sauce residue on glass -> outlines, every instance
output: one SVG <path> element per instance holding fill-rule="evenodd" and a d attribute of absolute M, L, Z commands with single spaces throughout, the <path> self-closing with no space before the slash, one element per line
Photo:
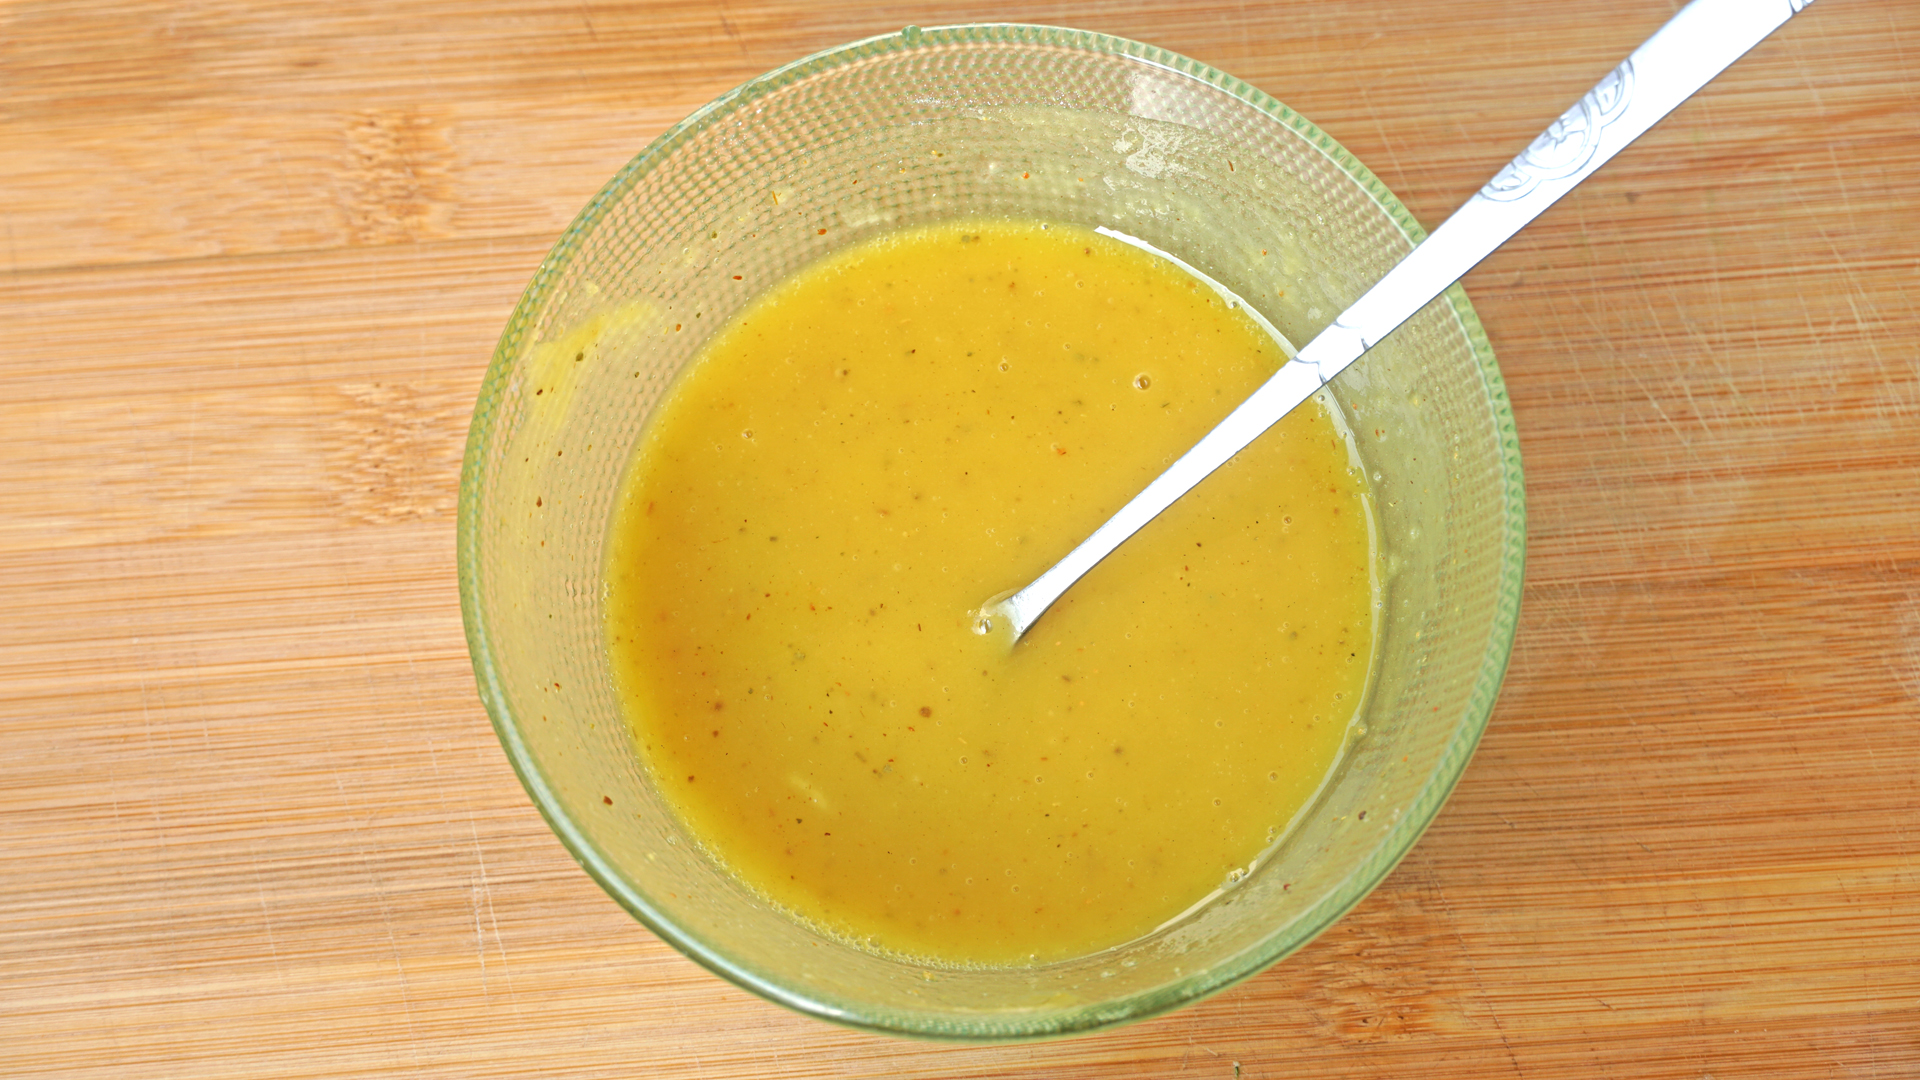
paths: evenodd
<path fill-rule="evenodd" d="M 1077 226 L 979 220 L 901 231 L 829 256 L 761 298 L 708 344 L 648 424 L 626 483 L 610 542 L 608 626 L 616 677 L 643 758 L 692 833 L 746 885 L 822 930 L 877 950 L 945 964 L 1031 964 L 1091 953 L 1149 933 L 1241 875 L 1312 799 L 1339 758 L 1371 664 L 1375 599 L 1367 487 L 1343 429 L 1322 404 L 1303 406 L 1126 544 L 1068 592 L 1017 646 L 973 633 L 971 612 L 992 595 L 1025 583 L 1065 553 L 1284 362 L 1279 344 L 1231 301 L 1163 258 Z"/>

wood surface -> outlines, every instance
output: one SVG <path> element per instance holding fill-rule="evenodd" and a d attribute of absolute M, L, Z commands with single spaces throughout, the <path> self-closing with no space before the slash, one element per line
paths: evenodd
<path fill-rule="evenodd" d="M 1152 41 L 1243 77 L 1313 118 L 1433 225 L 1674 10 L 1671 0 L 969 3 L 338 0 L 322 3 L 6 1 L 0 4 L 0 976 L 0 1074 L 9 1077 L 1219 1077 L 1920 1077 L 1920 5 L 1908 0 L 1821 0 L 1467 279 L 1505 373 L 1522 439 L 1530 503 L 1530 575 L 1512 665 L 1487 737 L 1453 798 L 1411 857 L 1350 916 L 1284 964 L 1193 1009 L 1095 1037 L 1032 1046 L 959 1048 L 856 1034 L 782 1011 L 698 969 L 630 920 L 567 858 L 510 772 L 475 695 L 456 596 L 453 509 L 466 420 L 494 340 L 536 263 L 585 200 L 652 137 L 731 85 L 811 51 L 904 25 L 979 20 L 1063 23 Z"/>

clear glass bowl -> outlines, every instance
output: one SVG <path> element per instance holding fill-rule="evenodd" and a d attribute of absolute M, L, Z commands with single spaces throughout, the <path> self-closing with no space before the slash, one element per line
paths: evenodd
<path fill-rule="evenodd" d="M 901 226 L 968 215 L 1022 215 L 1119 229 L 1183 258 L 1253 303 L 1294 342 L 1306 341 L 1423 236 L 1403 206 L 1334 140 L 1261 91 L 1201 64 L 1137 42 L 1050 27 L 980 25 L 900 32 L 825 52 L 758 78 L 711 103 L 650 145 L 591 201 L 539 269 L 501 337 L 473 416 L 461 484 L 458 548 L 463 613 L 481 695 L 516 771 L 555 832 L 596 881 L 655 933 L 719 975 L 791 1008 L 860 1029 L 986 1042 L 1085 1032 L 1170 1010 L 1247 978 L 1306 943 L 1382 880 L 1436 814 L 1481 736 L 1508 658 L 1520 594 L 1524 539 L 1522 479 L 1512 419 L 1498 371 L 1470 303 L 1456 286 L 1335 383 L 1374 481 L 1386 582 L 1377 671 L 1349 754 L 1313 810 L 1248 877 L 1184 921 L 1109 952 L 1033 968 L 954 970 L 905 963 L 848 947 L 772 910 L 700 852 L 649 782 L 612 687 L 603 624 L 603 553 L 616 492 L 648 414 L 707 336 L 759 293 L 824 253 Z"/>

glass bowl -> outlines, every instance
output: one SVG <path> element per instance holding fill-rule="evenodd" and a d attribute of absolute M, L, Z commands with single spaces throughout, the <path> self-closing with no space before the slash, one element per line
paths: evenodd
<path fill-rule="evenodd" d="M 1519 603 L 1524 540 L 1522 476 L 1508 399 L 1475 313 L 1457 285 L 1335 382 L 1373 481 L 1384 586 L 1375 675 L 1344 762 L 1311 810 L 1249 876 L 1198 911 L 1152 935 L 1095 955 L 1029 968 L 948 969 L 892 959 L 845 945 L 779 913 L 719 868 L 683 830 L 636 755 L 611 677 L 604 626 L 604 551 L 620 482 L 647 416 L 706 337 L 760 293 L 823 254 L 903 226 L 972 215 L 1018 215 L 1118 229 L 1179 257 L 1250 301 L 1293 342 L 1304 342 L 1413 246 L 1423 231 L 1391 193 L 1331 138 L 1263 92 L 1199 63 L 1134 41 L 1044 26 L 979 25 L 905 31 L 833 49 L 772 72 L 715 100 L 646 148 L 592 200 L 539 268 L 502 335 L 474 410 L 461 483 L 457 550 L 464 618 L 480 692 L 512 765 L 558 837 L 607 892 L 656 934 L 714 972 L 776 1002 L 830 1021 L 892 1034 L 979 1041 L 1050 1037 L 1098 1029 L 1171 1010 L 1247 978 L 1308 942 L 1379 883 L 1425 829 L 1459 778 L 1484 728 L 1507 661 Z"/>

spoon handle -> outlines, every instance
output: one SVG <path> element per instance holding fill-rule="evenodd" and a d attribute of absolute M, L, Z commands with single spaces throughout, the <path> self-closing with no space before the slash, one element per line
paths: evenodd
<path fill-rule="evenodd" d="M 1535 140 L 1219 424 L 1069 554 L 1026 587 L 982 608 L 982 633 L 1006 619 L 1016 641 L 1067 588 L 1125 540 L 1436 297 L 1529 222 L 1814 0 L 1692 0 Z"/>

